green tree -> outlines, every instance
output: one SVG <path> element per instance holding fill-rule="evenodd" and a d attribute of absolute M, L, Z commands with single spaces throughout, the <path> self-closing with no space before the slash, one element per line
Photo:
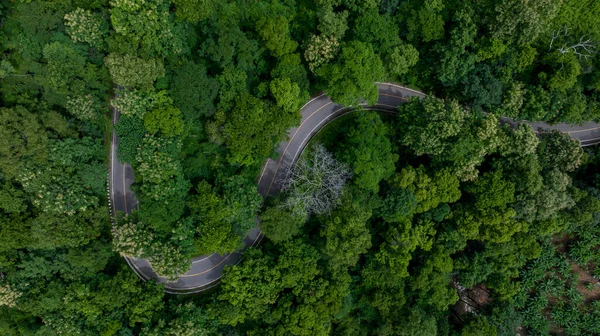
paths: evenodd
<path fill-rule="evenodd" d="M 355 183 L 360 187 L 375 192 L 379 191 L 379 182 L 390 177 L 395 171 L 395 163 L 398 159 L 398 155 L 393 154 L 393 149 L 390 141 L 387 136 L 389 131 L 377 113 L 365 112 L 360 112 L 347 132 L 347 138 L 339 150 L 340 156 L 342 160 L 352 165 Z"/>
<path fill-rule="evenodd" d="M 217 5 L 213 14 L 210 19 L 202 27 L 206 37 L 200 48 L 200 55 L 217 64 L 222 69 L 230 67 L 236 68 L 243 72 L 255 73 L 262 64 L 261 59 L 263 55 L 264 49 L 260 47 L 259 41 L 248 37 L 244 31 L 251 30 L 257 27 L 252 25 L 243 30 L 240 25 L 243 20 L 241 15 L 246 11 L 232 3 L 216 2 Z M 258 18 L 252 20 L 258 21 Z"/>
<path fill-rule="evenodd" d="M 446 310 L 448 306 L 455 303 L 459 299 L 455 288 L 449 286 L 450 278 L 453 267 L 453 262 L 448 253 L 441 248 L 434 248 L 428 255 L 422 265 L 416 269 L 414 275 L 410 280 L 410 287 L 415 291 L 418 298 L 417 301 L 425 306 L 441 311 Z"/>
<path fill-rule="evenodd" d="M 527 44 L 537 40 L 537 38 L 549 29 L 549 23 L 556 16 L 563 1 L 555 1 L 545 0 L 532 2 L 517 0 L 511 0 L 498 3 L 492 16 L 489 25 L 489 29 L 493 37 L 501 39 L 509 39 L 521 44 Z"/>
<path fill-rule="evenodd" d="M 129 216 L 122 216 L 113 229 L 113 243 L 114 249 L 122 255 L 127 257 L 142 258 L 147 258 L 153 269 L 158 275 L 163 276 L 172 281 L 178 279 L 180 275 L 185 273 L 191 268 L 191 254 L 193 250 L 193 240 L 194 230 L 191 224 L 191 221 L 187 219 L 179 221 L 170 228 L 170 234 L 166 237 L 156 233 L 151 227 L 140 220 L 137 214 Z"/>
<path fill-rule="evenodd" d="M 15 188 L 10 182 L 5 182 L 0 188 L 0 207 L 6 214 L 23 212 L 27 209 L 27 205 L 25 195 L 21 189 Z"/>
<path fill-rule="evenodd" d="M 409 311 L 403 311 L 404 321 L 395 326 L 394 331 L 397 335 L 404 336 L 433 336 L 437 335 L 438 329 L 435 318 L 423 310 L 412 309 Z"/>
<path fill-rule="evenodd" d="M 233 106 L 237 97 L 243 93 L 247 92 L 247 75 L 244 71 L 228 65 L 222 72 L 217 79 L 220 87 L 219 94 L 219 102 L 218 107 L 226 111 L 230 110 Z"/>
<path fill-rule="evenodd" d="M 299 53 L 293 53 L 284 55 L 278 59 L 277 63 L 271 71 L 271 78 L 290 78 L 291 81 L 299 86 L 301 90 L 301 96 L 308 96 L 309 87 L 309 83 L 305 66 L 303 64 Z"/>
<path fill-rule="evenodd" d="M 577 56 L 572 50 L 564 52 L 565 53 L 557 51 L 545 57 L 544 58 L 544 62 L 551 67 L 553 71 L 548 75 L 545 73 L 540 74 L 541 79 L 547 78 L 547 87 L 551 90 L 558 90 L 565 91 L 574 87 L 578 81 L 578 77 L 581 73 L 582 68 Z"/>
<path fill-rule="evenodd" d="M 372 245 L 371 242 L 371 237 L 367 223 L 372 214 L 370 210 L 362 205 L 352 200 L 351 192 L 347 192 L 342 198 L 341 205 L 334 211 L 326 219 L 322 220 L 323 226 L 320 233 L 326 239 L 325 248 L 325 253 L 328 255 L 330 263 L 335 267 L 340 267 L 355 266 L 361 254 L 366 253 Z"/>
<path fill-rule="evenodd" d="M 380 57 L 375 54 L 371 45 L 360 42 L 354 41 L 343 47 L 337 63 L 323 66 L 317 71 L 317 75 L 323 79 L 325 83 L 325 90 L 332 99 L 334 101 L 346 106 L 357 105 L 363 100 L 372 105 L 376 104 L 378 97 L 378 91 L 375 82 L 384 78 L 384 70 Z"/>
<path fill-rule="evenodd" d="M 189 182 L 185 179 L 182 167 L 178 157 L 181 145 L 179 141 L 167 138 L 161 138 L 150 135 L 145 135 L 137 152 L 134 163 L 134 167 L 136 174 L 136 184 L 134 190 L 140 203 L 140 216 L 141 220 L 151 224 L 157 229 L 169 232 L 169 225 L 177 221 L 183 213 L 185 204 L 184 199 L 189 187 Z"/>
<path fill-rule="evenodd" d="M 138 150 L 138 154 L 136 158 L 137 164 L 136 172 L 142 185 L 140 189 L 144 194 L 150 195 L 153 199 L 158 200 L 172 194 L 176 194 L 181 189 L 173 188 L 172 182 L 180 186 L 187 184 L 182 182 L 181 163 L 176 159 L 176 154 L 181 145 L 177 140 L 173 140 L 146 135 L 143 140 Z"/>
<path fill-rule="evenodd" d="M 138 148 L 141 144 L 145 134 L 147 133 L 143 123 L 139 118 L 125 115 L 120 117 L 118 123 L 113 127 L 118 137 L 117 158 L 122 162 L 130 163 L 135 162 L 135 156 L 136 158 Z"/>
<path fill-rule="evenodd" d="M 204 309 L 195 305 L 191 302 L 179 304 L 172 302 L 167 310 L 170 314 L 168 316 L 162 315 L 155 325 L 149 326 L 145 326 L 140 334 L 146 336 L 192 336 L 218 334 L 218 323 L 210 319 L 207 315 Z"/>
<path fill-rule="evenodd" d="M 472 320 L 465 326 L 463 327 L 462 331 L 462 335 L 469 336 L 473 335 L 473 336 L 477 335 L 488 336 L 496 336 L 497 332 L 496 327 L 489 322 L 485 317 L 478 316 Z"/>
<path fill-rule="evenodd" d="M 385 194 L 385 196 L 382 200 L 376 213 L 388 222 L 397 222 L 411 217 L 417 207 L 417 200 L 415 195 L 411 191 L 404 189 L 390 188 Z"/>
<path fill-rule="evenodd" d="M 400 7 L 401 13 L 401 18 L 406 21 L 409 33 L 408 38 L 411 40 L 421 39 L 423 42 L 427 42 L 440 39 L 444 37 L 444 27 L 445 23 L 442 15 L 442 11 L 445 7 L 442 0 L 427 0 L 423 2 L 419 1 L 410 1 L 406 2 Z"/>
<path fill-rule="evenodd" d="M 196 188 L 198 194 L 190 198 L 187 203 L 193 215 L 198 222 L 196 230 L 197 234 L 195 239 L 196 253 L 201 254 L 216 252 L 222 254 L 229 252 L 233 252 L 240 244 L 241 240 L 241 234 L 235 231 L 234 210 L 227 203 L 225 199 L 216 194 L 212 187 L 207 182 L 201 181 Z"/>
<path fill-rule="evenodd" d="M 388 55 L 396 46 L 400 45 L 401 41 L 399 34 L 399 30 L 398 26 L 391 15 L 380 15 L 378 10 L 372 10 L 364 13 L 364 14 L 357 18 L 353 31 L 356 40 L 370 44 L 374 47 L 375 52 L 381 55 Z"/>
<path fill-rule="evenodd" d="M 379 245 L 379 251 L 373 256 L 377 262 L 373 263 L 371 267 L 379 268 L 383 267 L 384 273 L 381 275 L 380 271 L 369 270 L 374 274 L 369 274 L 370 277 L 379 274 L 387 279 L 378 279 L 374 277 L 373 281 L 383 283 L 381 284 L 370 284 L 378 287 L 383 285 L 388 282 L 401 281 L 401 279 L 409 276 L 408 269 L 408 265 L 412 258 L 411 253 L 420 248 L 426 251 L 432 249 L 433 237 L 436 232 L 431 221 L 415 221 L 413 224 L 408 218 L 391 224 L 384 235 L 385 241 Z"/>
<path fill-rule="evenodd" d="M 45 85 L 62 97 L 56 102 L 65 105 L 65 95 L 84 95 L 89 93 L 93 89 L 105 90 L 106 88 L 100 77 L 101 73 L 97 66 L 88 62 L 83 54 L 72 46 L 68 44 L 60 42 L 54 42 L 44 46 L 43 51 L 43 55 L 47 62 L 45 69 L 46 77 L 43 81 Z"/>
<path fill-rule="evenodd" d="M 475 67 L 477 59 L 477 55 L 469 52 L 468 48 L 474 44 L 475 37 L 477 36 L 477 26 L 473 18 L 472 14 L 467 8 L 454 12 L 454 18 L 455 24 L 450 33 L 450 37 L 445 46 L 438 49 L 440 54 L 441 61 L 437 69 L 437 76 L 442 83 L 447 86 L 455 85 L 464 80 Z"/>
<path fill-rule="evenodd" d="M 28 161 L 35 163 L 44 163 L 47 153 L 46 145 L 48 140 L 47 132 L 43 129 L 37 117 L 26 109 L 22 107 L 18 106 L 13 108 L 0 108 L 0 139 L 0 168 L 5 175 L 9 177 L 13 177 L 22 172 L 21 166 Z"/>
<path fill-rule="evenodd" d="M 583 157 L 583 152 L 577 140 L 571 138 L 566 134 L 556 131 L 551 131 L 553 132 L 543 134 L 540 138 L 540 144 L 538 147 L 538 155 L 543 169 L 557 169 L 564 172 L 569 172 L 573 171 L 581 164 Z"/>
<path fill-rule="evenodd" d="M 241 236 L 245 236 L 249 230 L 256 226 L 256 216 L 262 202 L 262 197 L 259 195 L 257 187 L 252 181 L 239 175 L 235 175 L 227 178 L 221 181 L 222 187 L 222 194 L 227 206 L 232 212 L 231 222 L 233 223 L 235 232 Z"/>
<path fill-rule="evenodd" d="M 263 255 L 261 250 L 251 248 L 244 254 L 244 263 L 240 266 L 232 267 L 225 270 L 221 281 L 222 285 L 222 289 L 218 298 L 226 303 L 219 307 L 220 322 L 235 325 L 242 323 L 247 319 L 257 319 L 268 310 L 269 306 L 275 303 L 280 293 L 282 284 L 280 271 L 277 267 L 273 259 Z"/>
<path fill-rule="evenodd" d="M 452 171 L 463 181 L 468 181 L 474 179 L 478 173 L 477 167 L 483 162 L 487 154 L 495 152 L 500 144 L 500 138 L 498 120 L 495 115 L 489 114 L 483 118 L 476 118 L 458 105 L 455 101 L 446 102 L 432 98 L 426 98 L 421 101 L 413 101 L 400 107 L 400 123 L 401 143 L 408 146 L 418 155 L 428 154 L 433 157 L 433 162 L 442 167 L 450 166 Z"/>
<path fill-rule="evenodd" d="M 176 68 L 170 79 L 169 96 L 173 98 L 174 103 L 181 111 L 187 120 L 196 120 L 201 117 L 213 115 L 215 107 L 214 103 L 219 87 L 217 80 L 208 76 L 206 67 L 188 60 L 185 60 L 182 65 Z"/>
<path fill-rule="evenodd" d="M 42 171 L 39 166 L 31 165 L 23 169 L 18 179 L 24 190 L 28 192 L 32 198 L 32 203 L 43 211 L 51 213 L 71 216 L 75 213 L 93 209 L 98 203 L 99 196 L 104 194 L 104 179 L 98 177 L 106 174 L 101 162 L 102 158 L 102 147 L 99 140 L 95 141 L 90 138 L 75 139 L 68 138 L 64 140 L 52 140 L 48 142 L 48 162 Z"/>
<path fill-rule="evenodd" d="M 404 104 L 399 107 L 399 112 L 400 131 L 402 135 L 401 143 L 410 147 L 414 150 L 416 155 L 420 156 L 426 153 L 433 155 L 441 154 L 444 150 L 444 140 L 455 136 L 459 134 L 467 117 L 465 111 L 454 101 L 445 102 L 442 100 L 427 97 L 421 101 L 417 100 L 413 100 L 407 104 Z"/>
<path fill-rule="evenodd" d="M 151 94 L 143 91 L 135 90 L 118 90 L 111 102 L 111 106 L 118 110 L 121 115 L 130 117 L 143 118 L 144 114 L 150 109 L 152 104 L 151 99 Z"/>
<path fill-rule="evenodd" d="M 277 243 L 289 240 L 300 233 L 307 217 L 306 213 L 302 213 L 302 209 L 298 210 L 285 208 L 280 202 L 278 202 L 270 206 L 265 207 L 260 214 L 260 228 L 262 233 L 273 242 Z"/>
<path fill-rule="evenodd" d="M 466 187 L 465 190 L 471 194 L 475 199 L 474 206 L 480 211 L 484 212 L 488 209 L 496 207 L 503 207 L 514 202 L 515 186 L 512 182 L 504 180 L 502 171 L 486 172 L 480 177 Z"/>
<path fill-rule="evenodd" d="M 246 252 L 243 264 L 226 270 L 222 279 L 222 290 L 218 297 L 220 304 L 216 307 L 221 322 L 234 325 L 248 321 L 264 321 L 268 323 L 263 327 L 253 331 L 253 335 L 261 332 L 266 328 L 270 334 L 284 334 L 303 335 L 308 333 L 321 334 L 326 330 L 333 312 L 337 310 L 335 301 L 341 300 L 340 293 L 326 280 L 321 277 L 317 264 L 320 255 L 315 248 L 300 241 L 291 241 L 281 245 L 270 254 L 252 248 Z"/>

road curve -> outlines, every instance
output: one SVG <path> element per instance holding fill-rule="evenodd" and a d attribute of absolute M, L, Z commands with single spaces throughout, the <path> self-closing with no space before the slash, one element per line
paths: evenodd
<path fill-rule="evenodd" d="M 173 294 L 182 294 L 193 293 L 211 288 L 219 282 L 223 268 L 227 265 L 238 263 L 241 259 L 240 253 L 222 255 L 214 254 L 197 257 L 193 259 L 191 269 L 174 282 L 169 282 L 166 278 L 158 276 L 153 270 L 151 265 L 146 259 L 125 257 L 126 262 L 142 280 L 156 279 L 160 283 L 165 283 L 165 292 Z M 111 212 L 114 220 L 118 211 L 127 214 L 138 209 L 138 202 L 130 186 L 134 183 L 134 172 L 130 164 L 120 162 L 116 156 L 118 145 L 118 138 L 114 129 L 111 138 L 110 168 L 109 179 Z M 244 239 L 245 246 L 252 246 L 259 243 L 262 236 L 258 228 L 253 228 Z M 117 123 L 120 115 L 118 110 L 113 107 L 112 112 L 113 126 Z"/>
<path fill-rule="evenodd" d="M 296 161 L 311 138 L 328 123 L 338 117 L 355 109 L 351 107 L 345 107 L 333 102 L 324 94 L 312 99 L 302 107 L 300 125 L 289 130 L 289 140 L 280 143 L 277 151 L 279 155 L 277 160 L 269 159 L 264 165 L 258 180 L 258 191 L 264 197 L 276 195 L 281 191 L 282 178 Z M 157 275 L 145 259 L 125 258 L 127 262 L 142 280 L 156 279 L 160 283 L 165 283 L 165 292 L 175 294 L 196 293 L 210 288 L 218 284 L 223 268 L 227 265 L 237 264 L 241 258 L 240 253 L 222 255 L 214 254 L 197 257 L 192 260 L 192 268 L 175 282 L 169 282 L 164 278 Z M 120 211 L 128 213 L 137 208 L 137 201 L 130 187 L 134 180 L 134 172 L 129 164 L 119 162 L 116 157 L 118 140 L 113 130 L 111 149 L 111 165 L 110 184 L 113 212 Z M 425 97 L 423 93 L 394 84 L 384 83 L 377 83 L 379 90 L 379 97 L 376 106 L 365 106 L 366 109 L 389 112 L 396 112 L 398 106 L 414 96 Z M 552 125 L 528 122 L 536 132 L 555 129 L 567 133 L 581 142 L 582 147 L 600 142 L 600 124 L 588 123 L 578 126 L 563 124 Z M 262 236 L 256 227 L 244 239 L 246 247 L 258 244 Z M 113 109 L 113 125 L 118 121 L 119 112 Z M 503 118 L 504 122 L 516 124 L 513 120 Z"/>

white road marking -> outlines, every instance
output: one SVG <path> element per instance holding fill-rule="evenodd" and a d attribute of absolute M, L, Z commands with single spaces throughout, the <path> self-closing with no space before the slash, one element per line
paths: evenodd
<path fill-rule="evenodd" d="M 312 102 L 317 99 L 321 97 L 327 95 L 324 93 L 321 94 L 311 99 L 301 107 L 300 112 L 303 109 Z"/>
<path fill-rule="evenodd" d="M 111 201 L 114 212 L 115 216 L 116 214 L 116 206 L 114 203 L 114 168 L 115 152 L 114 148 L 115 142 L 115 133 L 114 128 L 113 126 L 111 137 L 112 137 L 111 150 L 111 189 L 111 197 L 113 201 L 112 202 Z M 113 110 L 113 120 L 112 124 L 114 127 L 115 113 L 116 113 L 114 107 Z"/>
<path fill-rule="evenodd" d="M 269 165 L 271 161 L 276 162 L 271 159 L 272 158 L 267 158 L 267 160 L 262 170 L 258 181 L 258 185 L 260 185 L 261 182 L 264 174 L 268 165 Z"/>
<path fill-rule="evenodd" d="M 215 252 L 211 254 L 206 257 L 201 259 L 193 260 L 192 264 L 194 264 L 200 262 L 209 258 L 216 254 L 216 252 Z"/>
<path fill-rule="evenodd" d="M 426 96 L 426 94 L 422 92 L 412 89 L 406 87 L 391 83 L 377 82 L 375 83 L 378 85 L 386 85 L 395 87 L 399 88 L 416 93 L 420 95 Z"/>
<path fill-rule="evenodd" d="M 125 176 L 126 166 L 125 164 L 122 164 L 123 190 L 124 207 L 126 216 L 128 215 L 127 204 L 127 198 L 126 200 L 127 194 L 127 188 Z"/>

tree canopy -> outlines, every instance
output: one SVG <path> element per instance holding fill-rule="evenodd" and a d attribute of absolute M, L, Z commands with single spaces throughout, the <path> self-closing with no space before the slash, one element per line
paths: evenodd
<path fill-rule="evenodd" d="M 16 1 L 0 0 L 0 335 L 496 335 L 532 334 L 600 335 L 599 273 L 600 156 L 596 147 L 584 148 L 565 133 L 506 123 L 506 119 L 575 124 L 600 121 L 600 2 L 593 0 L 230 0 L 105 0 Z M 295 126 L 316 126 L 315 115 L 300 115 L 303 104 L 323 92 L 333 100 L 327 107 L 354 109 L 322 129 L 293 164 L 282 160 L 278 170 L 288 172 L 278 196 L 261 198 L 257 183 L 267 157 L 277 160 L 276 151 Z M 145 259 L 164 280 L 184 282 L 193 259 L 202 260 L 214 253 L 242 255 L 239 263 L 224 268 L 220 285 L 197 295 L 165 295 L 165 284 L 139 279 L 123 257 Z M 115 212 L 106 182 L 130 178 L 129 165 L 135 175 L 126 213 Z M 379 96 L 377 81 L 397 83 L 425 93 L 427 99 Z M 112 131 L 117 138 L 116 160 L 128 164 L 124 176 L 113 176 Z M 245 236 L 257 225 L 264 234 L 261 244 L 245 249 Z M 378 103 L 387 113 L 358 108 Z M 388 101 L 404 100 L 394 112 Z"/>

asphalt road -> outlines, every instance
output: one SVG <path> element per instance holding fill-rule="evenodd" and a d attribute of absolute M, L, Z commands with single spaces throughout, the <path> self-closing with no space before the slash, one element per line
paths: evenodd
<path fill-rule="evenodd" d="M 268 159 L 258 179 L 258 191 L 264 197 L 278 194 L 281 190 L 281 181 L 300 155 L 311 138 L 331 120 L 354 110 L 332 102 L 326 95 L 321 95 L 312 99 L 302 107 L 301 112 L 302 116 L 300 126 L 289 129 L 289 141 L 281 142 L 277 150 L 279 155 L 277 160 Z M 138 275 L 144 280 L 155 279 L 159 282 L 165 283 L 165 292 L 177 294 L 198 292 L 210 288 L 218 283 L 223 269 L 226 265 L 237 264 L 241 258 L 239 253 L 222 255 L 214 254 L 193 258 L 192 268 L 175 282 L 167 282 L 165 278 L 158 277 L 148 262 L 144 259 L 126 258 L 127 262 Z M 134 180 L 133 170 L 127 163 L 123 164 L 117 160 L 115 155 L 118 144 L 117 135 L 113 133 L 111 151 L 111 174 L 110 181 L 113 210 L 118 210 L 128 213 L 137 208 L 137 201 L 130 187 Z M 407 101 L 411 96 L 424 97 L 425 94 L 393 84 L 378 83 L 379 91 L 378 104 L 364 108 L 374 110 L 392 112 L 397 111 L 397 106 Z M 589 123 L 579 126 L 573 126 L 562 124 L 552 126 L 542 123 L 528 123 L 537 131 L 556 129 L 562 131 L 581 141 L 582 146 L 594 144 L 600 142 L 600 124 Z M 262 236 L 256 227 L 244 239 L 246 246 L 252 246 L 258 244 Z M 118 111 L 113 111 L 113 123 L 117 123 L 119 115 Z M 513 120 L 505 119 L 504 121 L 516 124 Z"/>

